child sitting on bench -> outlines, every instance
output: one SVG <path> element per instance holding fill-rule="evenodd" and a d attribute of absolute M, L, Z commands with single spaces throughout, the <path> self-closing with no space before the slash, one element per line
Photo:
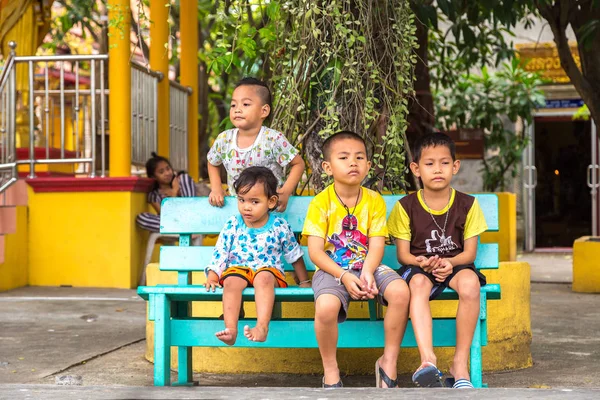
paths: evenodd
<path fill-rule="evenodd" d="M 390 215 L 388 222 L 389 233 L 396 241 L 398 261 L 403 265 L 398 272 L 410 287 L 410 316 L 422 363 L 412 377 L 414 384 L 423 387 L 442 387 L 442 373 L 437 367 L 432 341 L 432 317 L 429 302 L 441 294 L 447 286 L 458 292 L 459 302 L 456 318 L 456 348 L 453 363 L 450 372 L 453 377 L 446 380 L 445 385 L 454 388 L 473 388 L 468 369 L 469 352 L 480 311 L 480 286 L 486 285 L 486 278 L 474 266 L 478 244 L 478 236 L 488 229 L 480 206 L 474 197 L 454 190 L 451 186 L 452 179 L 460 167 L 460 161 L 456 159 L 454 142 L 446 134 L 434 133 L 418 138 L 413 154 L 414 160 L 410 165 L 411 172 L 422 181 L 423 189 L 402 198 L 395 206 Z"/>
<path fill-rule="evenodd" d="M 216 337 L 228 345 L 232 345 L 236 343 L 238 322 L 243 290 L 249 286 L 254 287 L 257 319 L 256 327 L 250 328 L 247 324 L 244 328 L 244 335 L 251 341 L 263 342 L 267 339 L 268 329 L 274 303 L 274 287 L 287 287 L 281 256 L 289 263 L 293 265 L 301 287 L 310 287 L 308 276 L 302 257 L 303 253 L 287 221 L 276 214 L 271 213 L 278 205 L 277 179 L 271 170 L 265 167 L 251 167 L 243 170 L 234 184 L 240 214 L 230 217 L 219 235 L 210 264 L 206 268 L 206 289 L 214 291 L 216 287 L 223 287 L 223 309 L 225 329 L 216 333 Z"/>

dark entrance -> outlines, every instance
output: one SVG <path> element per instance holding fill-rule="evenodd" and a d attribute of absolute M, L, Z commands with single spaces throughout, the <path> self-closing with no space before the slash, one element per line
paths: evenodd
<path fill-rule="evenodd" d="M 535 119 L 535 165 L 537 169 L 537 185 L 535 191 L 536 247 L 572 247 L 574 239 L 591 234 L 591 203 L 590 190 L 587 185 L 587 169 L 591 161 L 591 121 L 573 121 L 569 118 L 557 117 L 543 117 Z"/>

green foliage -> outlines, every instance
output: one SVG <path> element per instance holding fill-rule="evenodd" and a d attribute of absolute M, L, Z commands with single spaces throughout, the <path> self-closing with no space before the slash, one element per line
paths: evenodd
<path fill-rule="evenodd" d="M 70 30 L 76 27 L 80 29 L 83 40 L 89 33 L 97 43 L 99 39 L 97 32 L 101 29 L 102 25 L 100 14 L 100 7 L 106 7 L 107 0 L 92 1 L 88 0 L 55 0 L 55 3 L 64 7 L 65 13 L 61 16 L 51 21 L 49 36 L 53 39 L 43 44 L 44 48 L 49 49 L 54 53 L 58 47 L 69 47 L 66 38 L 66 36 Z"/>
<path fill-rule="evenodd" d="M 379 183 L 379 189 L 396 190 L 404 186 L 405 158 L 407 103 L 412 91 L 413 50 L 416 45 L 413 15 L 406 2 L 395 2 L 360 0 L 352 1 L 338 0 L 322 3 L 306 0 L 282 1 L 281 16 L 277 20 L 278 39 L 276 44 L 273 79 L 277 101 L 273 116 L 274 125 L 285 132 L 295 145 L 303 146 L 313 174 L 313 182 L 318 190 L 323 183 L 320 171 L 320 153 L 310 145 L 311 141 L 316 143 L 341 129 L 352 130 L 364 136 L 372 157 L 371 183 Z"/>
<path fill-rule="evenodd" d="M 270 82 L 275 96 L 270 125 L 283 132 L 293 144 L 303 149 L 308 162 L 308 171 L 317 190 L 324 184 L 320 171 L 320 155 L 307 143 L 321 140 L 341 129 L 349 129 L 363 134 L 373 155 L 373 163 L 376 167 L 371 182 L 382 182 L 381 188 L 393 190 L 403 186 L 402 176 L 405 170 L 405 139 L 407 103 L 412 90 L 412 66 L 415 60 L 412 52 L 415 45 L 413 16 L 406 2 L 374 2 L 367 0 L 338 0 L 322 3 L 306 0 L 280 0 L 267 3 L 248 1 L 231 1 L 227 6 L 218 2 L 218 7 L 201 11 L 211 27 L 210 36 L 206 37 L 200 57 L 211 73 L 209 84 L 213 91 L 212 100 L 222 104 L 229 97 L 233 84 L 243 75 L 255 75 Z M 221 122 L 213 134 L 230 125 L 226 114 L 221 112 Z"/>
<path fill-rule="evenodd" d="M 521 68 L 517 59 L 513 59 L 512 63 L 503 63 L 502 69 L 495 73 L 489 73 L 486 67 L 482 69 L 481 75 L 461 75 L 451 90 L 444 90 L 436 93 L 436 113 L 439 124 L 446 129 L 477 128 L 484 130 L 485 155 L 483 172 L 484 176 L 484 191 L 505 191 L 508 171 L 514 179 L 518 170 L 518 162 L 527 143 L 527 137 L 520 132 L 516 132 L 515 125 L 520 119 L 525 127 L 531 123 L 535 109 L 544 104 L 544 96 L 539 87 L 543 82 L 538 74 L 527 72 Z"/>
<path fill-rule="evenodd" d="M 531 0 L 516 1 L 496 0 L 479 0 L 475 1 L 453 0 L 439 0 L 435 2 L 419 0 L 411 0 L 412 6 L 420 21 L 430 29 L 429 44 L 429 67 L 435 87 L 448 87 L 460 79 L 461 75 L 473 68 L 481 68 L 487 66 L 499 66 L 501 62 L 514 56 L 512 42 L 506 40 L 505 36 L 512 37 L 511 29 L 524 20 L 526 26 L 530 24 L 532 17 L 536 15 L 535 2 Z"/>

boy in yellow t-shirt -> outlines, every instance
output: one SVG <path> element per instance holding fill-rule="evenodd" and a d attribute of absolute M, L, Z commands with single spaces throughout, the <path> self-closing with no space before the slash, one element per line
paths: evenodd
<path fill-rule="evenodd" d="M 450 373 L 453 377 L 446 380 L 446 385 L 455 388 L 472 388 L 468 368 L 469 351 L 480 310 L 480 287 L 486 284 L 486 279 L 474 266 L 478 242 L 478 235 L 488 229 L 481 209 L 475 197 L 454 190 L 450 185 L 453 175 L 459 171 L 460 161 L 455 159 L 455 143 L 446 135 L 439 132 L 420 137 L 413 152 L 414 161 L 410 165 L 412 172 L 422 181 L 423 189 L 402 198 L 394 207 L 388 221 L 390 236 L 395 239 L 399 263 L 403 265 L 398 272 L 410 287 L 410 316 L 422 363 L 413 376 L 413 382 L 419 386 L 430 387 L 442 387 L 442 373 L 438 370 L 432 343 L 432 320 L 429 301 L 437 297 L 448 286 L 459 294 L 459 304 L 456 320 L 456 349 Z"/>
<path fill-rule="evenodd" d="M 302 235 L 308 236 L 308 249 L 310 258 L 318 268 L 313 277 L 312 283 L 315 299 L 315 330 L 324 368 L 323 388 L 343 387 L 336 358 L 338 331 L 337 324 L 345 320 L 350 299 L 357 300 L 377 299 L 381 304 L 388 306 L 384 324 L 385 344 L 383 356 L 377 360 L 375 368 L 377 387 L 397 387 L 396 363 L 408 316 L 409 289 L 407 285 L 393 269 L 381 264 L 387 235 L 385 202 L 379 194 L 360 185 L 367 175 L 370 167 L 364 140 L 355 133 L 344 130 L 328 138 L 323 145 L 323 169 L 329 176 L 333 176 L 334 183 L 316 196 L 309 206 Z"/>

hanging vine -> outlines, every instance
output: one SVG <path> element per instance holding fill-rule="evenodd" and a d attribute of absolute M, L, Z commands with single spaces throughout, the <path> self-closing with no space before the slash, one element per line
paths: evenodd
<path fill-rule="evenodd" d="M 380 189 L 395 190 L 404 187 L 407 102 L 412 93 L 412 71 L 415 60 L 413 50 L 416 45 L 414 20 L 407 1 L 338 0 L 327 1 L 292 0 L 282 1 L 276 20 L 277 36 L 273 57 L 274 69 L 272 79 L 276 101 L 271 125 L 286 133 L 293 144 L 302 147 L 310 169 L 311 183 L 318 192 L 328 183 L 322 172 L 320 145 L 325 138 L 342 129 L 352 130 L 364 136 L 374 165 L 368 184 L 377 183 Z"/>

